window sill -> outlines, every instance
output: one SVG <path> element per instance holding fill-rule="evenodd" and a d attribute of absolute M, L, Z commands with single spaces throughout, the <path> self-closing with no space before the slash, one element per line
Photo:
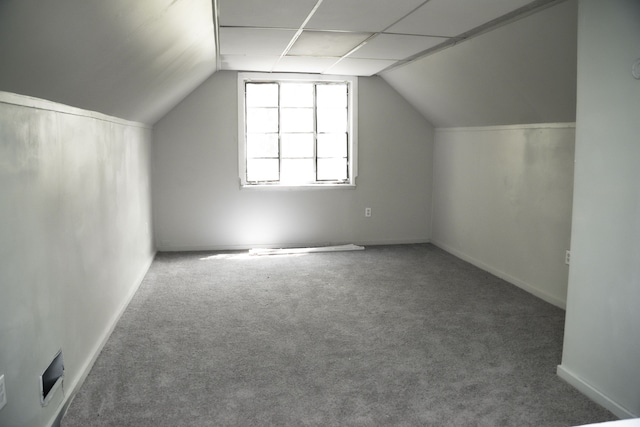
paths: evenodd
<path fill-rule="evenodd" d="M 356 188 L 356 184 L 315 184 L 293 185 L 269 184 L 244 184 L 240 185 L 240 190 L 259 191 L 295 191 L 336 190 L 341 189 L 352 190 Z"/>

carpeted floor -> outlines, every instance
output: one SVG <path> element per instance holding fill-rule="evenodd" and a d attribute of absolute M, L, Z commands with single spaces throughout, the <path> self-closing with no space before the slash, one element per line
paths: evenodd
<path fill-rule="evenodd" d="M 616 419 L 558 378 L 555 373 L 561 354 L 565 312 L 433 246 L 426 244 L 370 247 L 363 251 L 324 253 L 295 256 L 248 256 L 235 253 L 160 253 L 62 421 L 63 427 L 112 426 L 262 426 L 266 425 L 321 426 L 569 426 Z"/>

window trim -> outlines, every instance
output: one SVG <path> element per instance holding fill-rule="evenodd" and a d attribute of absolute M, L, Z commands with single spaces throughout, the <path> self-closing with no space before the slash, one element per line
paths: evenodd
<path fill-rule="evenodd" d="M 238 104 L 238 168 L 240 187 L 244 189 L 284 189 L 291 190 L 300 189 L 355 188 L 357 175 L 358 119 L 357 101 L 358 97 L 358 78 L 354 76 L 320 75 L 306 74 L 272 73 L 249 73 L 239 72 L 237 82 Z M 283 81 L 302 82 L 346 82 L 349 86 L 348 106 L 349 112 L 349 127 L 348 166 L 349 180 L 344 183 L 329 182 L 325 183 L 320 182 L 303 184 L 269 183 L 251 183 L 246 181 L 246 170 L 245 107 L 245 82 L 259 82 Z"/>

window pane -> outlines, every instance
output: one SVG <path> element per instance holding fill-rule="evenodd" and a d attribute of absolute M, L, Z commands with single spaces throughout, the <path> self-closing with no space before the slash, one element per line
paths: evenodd
<path fill-rule="evenodd" d="M 318 157 L 347 157 L 347 138 L 346 133 L 335 133 L 333 134 L 318 134 L 317 153 Z"/>
<path fill-rule="evenodd" d="M 278 132 L 278 108 L 248 108 L 247 111 L 246 123 L 247 129 L 247 133 L 263 133 Z"/>
<path fill-rule="evenodd" d="M 283 108 L 281 111 L 281 132 L 313 132 L 313 108 Z"/>
<path fill-rule="evenodd" d="M 342 181 L 347 179 L 347 158 L 341 158 L 335 159 L 317 159 L 318 175 L 318 180 L 337 180 Z"/>
<path fill-rule="evenodd" d="M 318 108 L 317 113 L 317 121 L 318 119 L 317 127 L 318 132 L 347 132 L 347 108 Z"/>
<path fill-rule="evenodd" d="M 274 133 L 270 134 L 247 134 L 247 152 L 246 154 L 248 158 L 271 157 L 278 157 L 278 135 Z"/>
<path fill-rule="evenodd" d="M 277 181 L 279 177 L 279 164 L 278 159 L 247 159 L 247 181 Z"/>
<path fill-rule="evenodd" d="M 313 107 L 313 93 L 314 85 L 311 83 L 281 83 L 281 98 L 280 102 L 282 107 Z"/>
<path fill-rule="evenodd" d="M 357 143 L 351 134 L 352 125 L 357 124 L 357 117 L 351 116 L 351 107 L 357 105 L 357 78 L 346 77 L 342 80 L 326 79 L 322 75 L 315 81 L 311 75 L 254 73 L 238 73 L 238 88 L 241 105 L 239 120 L 240 124 L 238 140 L 241 162 L 240 166 L 242 186 L 267 187 L 282 185 L 301 186 L 317 184 L 329 186 L 333 184 L 352 183 L 351 169 L 356 167 L 357 152 L 351 148 Z"/>
<path fill-rule="evenodd" d="M 318 108 L 347 108 L 347 84 L 317 84 L 317 104 Z"/>
<path fill-rule="evenodd" d="M 278 107 L 278 85 L 273 83 L 247 83 L 245 88 L 246 92 L 246 105 L 249 107 Z"/>
<path fill-rule="evenodd" d="M 281 163 L 282 168 L 280 182 L 290 184 L 301 184 L 314 182 L 315 178 L 314 173 L 314 163 L 313 159 L 283 159 Z"/>
<path fill-rule="evenodd" d="M 291 158 L 314 157 L 314 136 L 312 132 L 307 134 L 282 134 L 281 138 L 282 152 L 282 157 Z"/>

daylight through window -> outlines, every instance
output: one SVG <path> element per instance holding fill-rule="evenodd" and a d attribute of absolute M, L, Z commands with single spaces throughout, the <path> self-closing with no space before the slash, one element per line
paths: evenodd
<path fill-rule="evenodd" d="M 355 128 L 353 119 L 355 79 L 335 79 L 311 80 L 307 77 L 292 78 L 292 76 L 276 79 L 271 75 L 264 79 L 242 75 L 239 79 L 239 95 L 242 107 L 240 121 L 240 163 L 241 181 L 244 186 L 271 186 L 275 185 L 294 186 L 353 185 L 355 176 Z"/>

